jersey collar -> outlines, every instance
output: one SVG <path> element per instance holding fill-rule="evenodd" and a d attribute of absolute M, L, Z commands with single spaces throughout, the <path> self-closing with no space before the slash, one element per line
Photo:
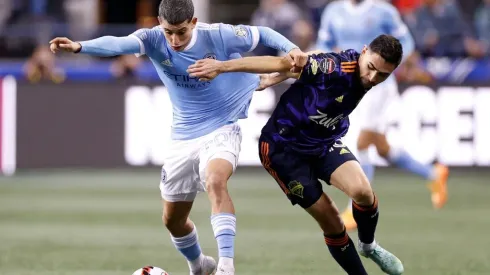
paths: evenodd
<path fill-rule="evenodd" d="M 198 32 L 197 30 L 197 26 L 195 26 L 193 30 L 191 39 L 189 43 L 184 49 L 183 51 L 185 51 L 189 50 L 196 44 Z"/>

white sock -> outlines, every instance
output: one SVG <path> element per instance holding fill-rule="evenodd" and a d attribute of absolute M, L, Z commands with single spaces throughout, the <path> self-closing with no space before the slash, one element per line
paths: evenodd
<path fill-rule="evenodd" d="M 375 240 L 370 244 L 365 244 L 360 241 L 359 240 L 358 246 L 360 250 L 364 251 L 369 252 L 375 249 L 377 245 L 377 244 Z"/>
<path fill-rule="evenodd" d="M 188 265 L 190 270 L 193 272 L 199 271 L 200 270 L 202 266 L 202 262 L 204 258 L 204 255 L 201 253 L 199 257 L 196 259 L 192 261 L 188 261 Z"/>
<path fill-rule="evenodd" d="M 234 265 L 234 259 L 232 258 L 224 257 L 220 257 L 219 259 L 218 266 L 229 266 L 233 267 Z"/>

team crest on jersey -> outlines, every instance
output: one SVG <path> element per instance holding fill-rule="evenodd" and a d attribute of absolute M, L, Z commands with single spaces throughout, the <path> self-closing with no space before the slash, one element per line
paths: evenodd
<path fill-rule="evenodd" d="M 334 71 L 336 67 L 336 63 L 335 62 L 332 58 L 326 58 L 322 60 L 321 59 L 319 67 L 321 71 L 325 74 L 329 74 L 333 72 Z"/>
<path fill-rule="evenodd" d="M 217 58 L 215 54 L 213 53 L 209 53 L 205 55 L 204 58 L 205 59 L 212 59 L 216 60 Z"/>
<path fill-rule="evenodd" d="M 295 180 L 288 183 L 288 187 L 291 193 L 292 194 L 301 198 L 303 198 L 303 194 L 304 188 L 302 184 L 298 181 Z"/>
<path fill-rule="evenodd" d="M 234 32 L 235 30 L 235 35 L 239 37 L 246 37 L 248 34 L 247 30 L 243 27 L 239 26 L 233 26 Z"/>

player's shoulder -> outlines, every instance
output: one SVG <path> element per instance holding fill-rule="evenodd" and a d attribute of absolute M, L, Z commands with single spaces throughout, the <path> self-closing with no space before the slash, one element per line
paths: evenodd
<path fill-rule="evenodd" d="M 341 73 L 346 73 L 351 71 L 351 68 L 356 68 L 359 57 L 359 53 L 352 49 L 348 49 L 338 53 L 334 52 L 325 52 L 314 54 L 310 56 L 312 62 L 318 64 L 318 68 L 324 73 L 329 74 L 334 72 Z"/>
<path fill-rule="evenodd" d="M 221 23 L 210 23 L 212 24 L 198 22 L 196 26 L 197 31 L 198 31 L 200 36 L 209 38 L 212 40 L 217 40 L 215 39 L 221 40 L 224 32 L 231 32 L 233 27 L 232 25 Z"/>
<path fill-rule="evenodd" d="M 196 29 L 201 32 L 215 32 L 220 30 L 220 25 L 223 23 L 213 23 L 209 24 L 209 23 L 198 22 L 196 25 Z"/>
<path fill-rule="evenodd" d="M 154 26 L 156 27 L 148 28 L 142 28 L 135 31 L 132 35 L 133 35 L 137 37 L 143 42 L 149 42 L 152 44 L 159 42 L 159 40 L 163 38 L 163 33 L 160 26 Z"/>

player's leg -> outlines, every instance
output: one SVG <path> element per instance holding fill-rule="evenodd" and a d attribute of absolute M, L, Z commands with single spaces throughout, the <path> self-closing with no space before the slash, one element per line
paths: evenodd
<path fill-rule="evenodd" d="M 361 275 L 367 273 L 360 259 L 356 250 L 355 245 L 347 233 L 337 208 L 333 201 L 324 193 L 322 192 L 320 198 L 312 205 L 307 208 L 303 207 L 317 222 L 323 231 L 325 242 L 332 256 L 343 269 L 349 274 L 357 274 Z"/>
<path fill-rule="evenodd" d="M 385 159 L 396 166 L 407 170 L 418 175 L 431 182 L 429 186 L 433 195 L 431 197 L 434 208 L 439 208 L 443 207 L 447 200 L 447 180 L 449 172 L 447 167 L 441 164 L 427 165 L 421 163 L 410 156 L 407 152 L 402 149 L 390 146 L 387 140 L 386 135 L 374 132 L 364 131 L 365 136 L 368 136 L 367 139 L 371 140 L 376 147 L 378 154 Z"/>
<path fill-rule="evenodd" d="M 259 140 L 260 154 L 260 158 L 264 167 L 276 181 L 287 196 L 293 205 L 298 204 L 306 210 L 319 224 L 323 232 L 324 239 L 332 256 L 345 271 L 349 274 L 367 274 L 358 255 L 355 246 L 346 231 L 339 216 L 339 212 L 332 200 L 323 193 L 321 184 L 307 161 L 289 153 L 285 152 L 278 146 L 266 139 L 262 138 Z"/>
<path fill-rule="evenodd" d="M 197 229 L 194 223 L 188 218 L 195 198 L 199 189 L 198 175 L 193 171 L 197 170 L 194 159 L 196 154 L 193 153 L 195 146 L 191 141 L 172 141 L 172 148 L 178 148 L 178 150 L 169 150 L 165 159 L 162 169 L 160 187 L 162 197 L 163 211 L 162 219 L 165 226 L 169 232 L 172 242 L 176 248 L 186 259 L 188 263 L 191 275 L 201 275 L 208 274 L 216 269 L 216 262 L 210 257 L 203 255 L 201 248 L 199 244 Z"/>
<path fill-rule="evenodd" d="M 169 201 L 163 200 L 163 214 L 162 219 L 164 224 L 170 233 L 172 242 L 176 248 L 186 259 L 188 263 L 191 275 L 208 275 L 216 269 L 216 263 L 214 259 L 208 256 L 203 255 L 201 248 L 199 244 L 197 228 L 189 218 L 189 214 L 193 203 L 192 201 Z M 193 199 L 196 194 L 190 194 L 188 195 L 183 195 L 182 199 Z"/>
<path fill-rule="evenodd" d="M 390 146 L 385 135 L 387 123 L 386 119 L 389 105 L 399 96 L 397 84 L 393 77 L 380 87 L 386 95 L 385 100 L 381 101 L 383 105 L 379 107 L 380 112 L 383 116 L 376 119 L 379 123 L 377 128 L 370 128 L 374 130 L 370 137 L 376 147 L 378 154 L 388 161 L 389 163 L 406 170 L 414 174 L 418 175 L 431 182 L 429 186 L 432 192 L 431 198 L 434 207 L 439 208 L 443 207 L 447 199 L 447 186 L 448 168 L 445 166 L 440 164 L 432 165 L 424 165 L 415 159 L 403 149 Z"/>
<path fill-rule="evenodd" d="M 403 271 L 403 266 L 400 260 L 395 256 L 378 245 L 375 240 L 375 233 L 378 221 L 379 213 L 377 199 L 365 174 L 354 156 L 345 145 L 343 145 L 339 140 L 319 164 L 324 166 L 317 169 L 322 171 L 322 179 L 341 190 L 353 199 L 352 207 L 353 215 L 358 227 L 359 246 L 360 254 L 371 259 L 380 266 L 381 269 L 388 274 L 401 274 Z"/>
<path fill-rule="evenodd" d="M 236 231 L 236 219 L 234 206 L 231 198 L 228 192 L 227 183 L 236 168 L 240 151 L 241 133 L 239 125 L 235 123 L 225 126 L 206 136 L 201 147 L 199 168 L 202 182 L 205 184 L 207 193 L 212 206 L 211 222 L 218 247 L 219 260 L 217 274 L 234 274 L 234 246 Z"/>
<path fill-rule="evenodd" d="M 382 88 L 381 90 L 379 85 L 374 87 L 367 93 L 353 112 L 349 117 L 351 121 L 352 128 L 356 126 L 359 130 L 356 138 L 357 152 L 357 156 L 360 164 L 364 172 L 368 179 L 369 183 L 372 183 L 374 178 L 375 168 L 369 156 L 368 150 L 372 143 L 373 142 L 365 138 L 363 130 L 370 127 L 375 127 L 378 125 L 379 109 L 385 99 Z M 343 211 L 341 216 L 348 231 L 355 229 L 357 225 L 352 212 L 352 200 L 350 199 L 345 210 Z"/>

